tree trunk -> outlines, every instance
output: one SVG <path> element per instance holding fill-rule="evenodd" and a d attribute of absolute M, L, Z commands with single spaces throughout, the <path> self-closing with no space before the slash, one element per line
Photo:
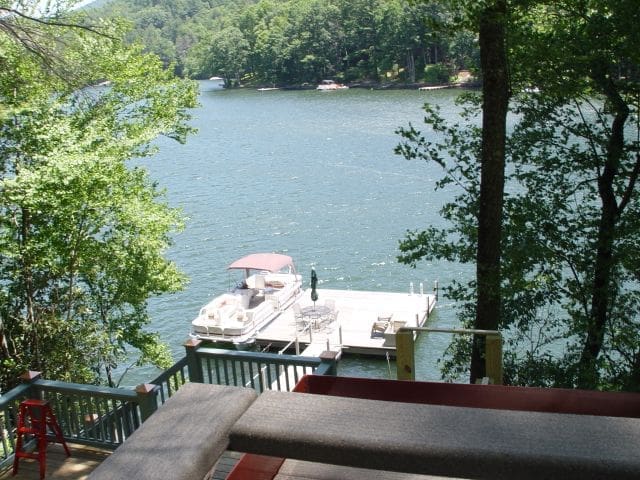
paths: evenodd
<path fill-rule="evenodd" d="M 407 55 L 407 69 L 409 73 L 408 78 L 409 82 L 414 83 L 415 83 L 416 80 L 415 61 L 413 53 L 411 50 L 408 50 Z"/>
<path fill-rule="evenodd" d="M 42 371 L 43 365 L 40 353 L 38 319 L 35 313 L 35 292 L 31 256 L 29 252 L 29 229 L 31 222 L 31 216 L 28 208 L 23 207 L 21 213 L 21 236 L 22 276 L 24 284 L 24 290 L 26 310 L 26 318 L 27 328 L 30 329 L 33 364 L 33 368 Z"/>
<path fill-rule="evenodd" d="M 500 326 L 501 310 L 500 284 L 501 280 L 500 265 L 506 134 L 506 119 L 509 97 L 509 85 L 505 39 L 505 32 L 507 5 L 505 0 L 498 0 L 481 12 L 479 38 L 481 65 L 483 76 L 483 108 L 480 193 L 478 219 L 477 279 L 477 299 L 475 329 L 496 329 Z M 474 383 L 486 375 L 484 360 L 484 337 L 474 336 L 472 352 L 470 382 Z"/>
<path fill-rule="evenodd" d="M 618 92 L 603 66 L 597 64 L 594 69 L 594 79 L 604 92 L 615 114 L 611 128 L 604 167 L 598 179 L 598 190 L 602 205 L 598 233 L 593 282 L 591 290 L 591 310 L 587 328 L 587 334 L 580 359 L 578 384 L 578 388 L 595 389 L 598 384 L 598 375 L 597 360 L 602 348 L 608 315 L 610 297 L 612 293 L 613 251 L 617 224 L 620 214 L 615 192 L 615 182 L 619 172 L 620 164 L 624 151 L 624 128 L 629 115 L 628 107 Z"/>

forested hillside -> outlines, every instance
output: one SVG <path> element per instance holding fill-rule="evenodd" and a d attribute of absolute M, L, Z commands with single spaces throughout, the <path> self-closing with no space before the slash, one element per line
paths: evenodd
<path fill-rule="evenodd" d="M 264 0 L 258 1 L 196 0 L 115 0 L 98 10 L 102 14 L 120 15 L 134 23 L 129 39 L 139 42 L 169 65 L 173 64 L 177 74 L 195 78 L 207 78 L 214 75 L 223 76 L 227 85 L 248 84 L 296 85 L 331 78 L 347 82 L 365 81 L 445 83 L 457 69 L 475 69 L 479 63 L 475 34 L 461 30 L 452 33 L 441 27 L 453 16 L 444 6 L 437 3 L 412 3 L 401 0 Z"/>

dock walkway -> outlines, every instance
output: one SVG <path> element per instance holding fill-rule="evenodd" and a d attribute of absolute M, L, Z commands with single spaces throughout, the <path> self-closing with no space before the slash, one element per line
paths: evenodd
<path fill-rule="evenodd" d="M 409 326 L 423 326 L 436 304 L 436 297 L 432 294 L 416 294 L 385 292 L 321 289 L 319 293 L 318 306 L 329 300 L 333 301 L 338 314 L 334 323 L 322 324 L 318 327 L 300 331 L 291 306 L 258 333 L 256 343 L 262 347 L 281 348 L 298 338 L 301 351 L 310 346 L 314 349 L 303 353 L 308 356 L 317 356 L 312 352 L 325 350 L 328 340 L 331 350 L 352 353 L 382 356 L 388 354 L 395 355 L 394 331 L 393 327 L 399 328 L 403 323 Z M 372 333 L 372 326 L 381 318 L 389 319 L 389 329 L 385 332 Z M 298 302 L 302 308 L 312 305 L 309 289 L 303 293 Z"/>

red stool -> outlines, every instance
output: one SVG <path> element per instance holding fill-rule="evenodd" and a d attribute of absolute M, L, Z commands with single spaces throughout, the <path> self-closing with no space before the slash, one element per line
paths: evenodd
<path fill-rule="evenodd" d="M 15 450 L 13 468 L 13 475 L 18 473 L 19 458 L 28 458 L 37 459 L 39 462 L 40 480 L 44 479 L 46 466 L 46 453 L 48 438 L 47 427 L 52 431 L 58 443 L 62 444 L 67 455 L 70 456 L 70 452 L 65 441 L 61 430 L 48 402 L 46 401 L 34 399 L 29 399 L 21 402 L 19 409 L 16 446 Z M 37 452 L 26 452 L 22 450 L 23 444 L 23 437 L 25 434 L 34 436 L 37 440 Z"/>

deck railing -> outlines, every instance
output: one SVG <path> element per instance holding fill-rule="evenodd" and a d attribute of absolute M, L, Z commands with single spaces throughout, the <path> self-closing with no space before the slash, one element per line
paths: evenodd
<path fill-rule="evenodd" d="M 18 408 L 21 401 L 28 398 L 44 399 L 49 401 L 67 441 L 107 448 L 115 448 L 141 425 L 143 421 L 180 388 L 186 381 L 238 386 L 253 388 L 259 393 L 269 389 L 290 391 L 304 374 L 336 375 L 336 361 L 334 356 L 327 355 L 320 358 L 203 348 L 200 341 L 188 341 L 185 345 L 187 355 L 150 382 L 140 385 L 134 389 L 114 388 L 68 383 L 41 379 L 37 372 L 30 372 L 23 377 L 23 384 L 0 396 L 0 466 L 12 461 L 15 445 Z"/>
<path fill-rule="evenodd" d="M 18 407 L 21 401 L 29 397 L 30 386 L 25 383 L 0 396 L 0 466 L 7 459 L 13 456 L 15 445 L 15 433 L 16 421 L 18 413 Z"/>
<path fill-rule="evenodd" d="M 20 402 L 28 398 L 48 399 L 66 440 L 76 443 L 98 446 L 104 448 L 115 448 L 138 428 L 144 419 L 150 414 L 155 403 L 155 396 L 137 390 L 121 389 L 46 380 L 42 379 L 37 372 L 30 372 L 23 377 L 24 384 L 0 396 L 0 430 L 2 434 L 2 446 L 0 450 L 0 466 L 12 459 L 16 442 L 16 428 Z"/>
<path fill-rule="evenodd" d="M 266 390 L 291 391 L 303 375 L 314 373 L 322 363 L 319 359 L 312 357 L 296 357 L 296 365 L 291 365 L 290 356 L 285 357 L 281 355 L 270 353 L 239 352 L 230 350 L 224 351 L 216 351 L 204 348 L 199 353 L 202 371 L 204 376 L 203 383 L 231 385 L 252 388 L 261 393 Z"/>
<path fill-rule="evenodd" d="M 153 385 L 157 386 L 158 403 L 162 404 L 170 397 L 185 383 L 189 380 L 189 373 L 187 367 L 187 358 L 183 357 L 171 367 L 163 372 L 149 383 Z"/>

